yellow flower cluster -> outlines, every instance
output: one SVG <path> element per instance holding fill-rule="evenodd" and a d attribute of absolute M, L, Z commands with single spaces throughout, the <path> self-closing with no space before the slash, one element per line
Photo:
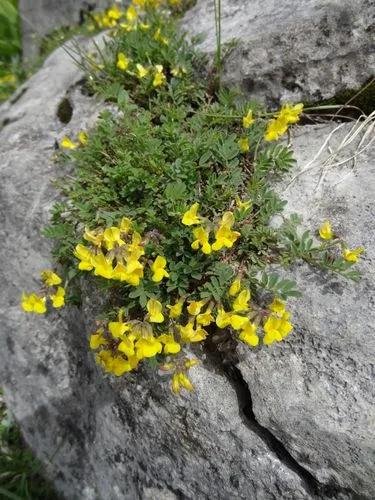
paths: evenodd
<path fill-rule="evenodd" d="M 132 1 L 126 10 L 122 10 L 118 5 L 114 4 L 109 8 L 102 12 L 97 12 L 92 15 L 97 28 L 104 29 L 119 27 L 128 31 L 132 31 L 138 29 L 138 27 L 142 29 L 148 29 L 151 27 L 140 20 L 140 16 L 147 10 L 157 9 L 163 6 L 170 6 L 174 7 L 180 4 L 182 0 L 132 0 Z M 159 29 L 155 32 L 154 39 L 164 44 L 168 45 L 168 40 L 162 36 Z M 95 30 L 95 24 L 91 24 L 88 29 Z"/>
<path fill-rule="evenodd" d="M 224 248 L 231 248 L 241 235 L 239 232 L 231 230 L 235 222 L 234 215 L 232 212 L 228 211 L 224 213 L 214 233 L 215 237 L 215 241 L 211 244 L 209 241 L 210 235 L 210 229 L 208 229 L 201 223 L 208 222 L 198 215 L 199 205 L 198 203 L 194 203 L 190 209 L 185 212 L 181 220 L 182 224 L 189 226 L 198 225 L 198 227 L 193 229 L 193 235 L 195 239 L 191 245 L 194 250 L 198 250 L 200 247 L 204 254 L 208 255 L 212 253 L 212 251 L 218 251 Z"/>
<path fill-rule="evenodd" d="M 268 345 L 281 340 L 287 336 L 291 331 L 293 327 L 289 321 L 290 313 L 285 310 L 285 303 L 276 297 L 268 307 L 268 311 L 262 310 L 257 310 L 255 305 L 249 303 L 251 296 L 249 288 L 242 288 L 240 279 L 238 277 L 232 284 L 229 289 L 228 294 L 233 300 L 231 310 L 226 312 L 223 307 L 218 307 L 216 318 L 216 325 L 221 329 L 230 327 L 234 330 L 239 332 L 238 337 L 243 342 L 252 347 L 256 347 L 260 341 L 257 331 L 260 323 L 263 321 L 263 344 Z M 265 316 L 268 319 L 264 320 Z"/>
<path fill-rule="evenodd" d="M 111 7 L 102 12 L 97 12 L 93 14 L 93 18 L 98 28 L 102 29 L 105 28 L 111 28 L 115 27 L 119 24 L 121 19 L 125 17 L 132 16 L 132 10 L 131 5 L 126 12 L 119 8 L 119 6 L 114 3 Z"/>
<path fill-rule="evenodd" d="M 84 146 L 87 144 L 88 140 L 88 136 L 86 132 L 82 131 L 80 131 L 77 136 L 78 142 L 75 142 L 71 140 L 68 136 L 64 136 L 60 143 L 60 145 L 63 149 L 72 150 L 76 149 L 80 146 Z"/>
<path fill-rule="evenodd" d="M 180 392 L 183 388 L 189 391 L 193 391 L 193 386 L 187 375 L 187 371 L 194 366 L 198 364 L 198 361 L 195 359 L 189 359 L 185 357 L 175 362 L 167 363 L 160 367 L 162 370 L 172 372 L 172 391 L 176 394 Z"/>
<path fill-rule="evenodd" d="M 62 283 L 62 279 L 55 273 L 51 270 L 46 270 L 41 272 L 41 278 L 44 284 L 41 295 L 35 293 L 27 294 L 23 291 L 21 305 L 23 310 L 30 313 L 43 314 L 47 312 L 47 299 L 50 300 L 52 307 L 57 308 L 61 308 L 65 303 L 65 291 L 64 287 L 58 286 Z"/>
<path fill-rule="evenodd" d="M 268 307 L 271 312 L 269 316 L 263 326 L 264 332 L 263 343 L 267 345 L 271 344 L 275 342 L 279 342 L 283 340 L 292 330 L 293 326 L 289 321 L 290 313 L 286 311 L 285 307 L 285 303 L 279 299 L 275 298 L 273 302 Z"/>
<path fill-rule="evenodd" d="M 94 271 L 95 276 L 100 276 L 110 280 L 117 280 L 128 283 L 133 286 L 138 286 L 141 280 L 144 276 L 145 263 L 140 260 L 145 253 L 144 248 L 144 243 L 140 234 L 132 229 L 132 222 L 129 218 L 123 217 L 118 226 L 112 226 L 106 229 L 100 228 L 91 231 L 86 229 L 83 237 L 90 243 L 89 247 L 82 244 L 76 246 L 74 254 L 79 260 L 78 269 L 85 271 Z M 170 276 L 166 268 L 166 259 L 158 255 L 150 267 L 152 272 L 151 280 L 157 283 Z"/>
<path fill-rule="evenodd" d="M 298 122 L 301 114 L 303 110 L 303 105 L 304 104 L 300 103 L 293 106 L 286 104 L 284 104 L 279 112 L 276 113 L 274 118 L 267 124 L 265 135 L 265 141 L 273 141 L 278 140 L 281 136 L 285 134 L 288 128 L 289 124 L 293 124 Z"/>
<path fill-rule="evenodd" d="M 120 376 L 137 368 L 140 362 L 145 359 L 152 358 L 158 355 L 170 356 L 179 354 L 183 344 L 200 341 L 205 338 L 208 332 L 199 333 L 200 325 L 213 321 L 209 310 L 201 313 L 204 302 L 190 302 L 187 309 L 194 317 L 186 326 L 176 325 L 174 319 L 182 314 L 183 298 L 172 306 L 167 306 L 169 310 L 169 324 L 158 328 L 158 324 L 166 322 L 166 317 L 163 313 L 163 306 L 157 299 L 150 299 L 146 304 L 147 313 L 143 321 L 135 320 L 123 321 L 123 313 L 120 309 L 117 320 L 100 327 L 90 338 L 90 349 L 97 350 L 96 359 L 97 363 L 103 367 L 105 371 Z M 173 369 L 172 387 L 175 393 L 184 388 L 189 390 L 193 388 L 185 373 L 187 369 L 195 365 L 197 361 L 187 360 L 183 357 L 165 365 L 161 368 L 169 371 Z M 194 320 L 198 324 L 194 333 Z M 168 333 L 157 333 L 160 329 Z"/>
<path fill-rule="evenodd" d="M 351 250 L 347 247 L 345 243 L 341 243 L 342 245 L 342 255 L 345 261 L 352 263 L 358 263 L 359 257 L 365 250 L 362 246 Z M 319 229 L 319 236 L 324 240 L 332 240 L 335 236 L 330 221 L 326 220 L 322 224 Z"/>
<path fill-rule="evenodd" d="M 243 128 L 248 129 L 250 128 L 253 123 L 255 123 L 255 119 L 253 117 L 253 113 L 251 109 L 249 109 L 246 115 L 243 116 L 242 121 Z M 242 137 L 238 140 L 238 145 L 241 151 L 241 152 L 246 153 L 250 151 L 250 145 L 249 138 L 246 136 Z"/>
<path fill-rule="evenodd" d="M 152 86 L 156 88 L 161 86 L 165 84 L 167 80 L 162 65 L 155 65 L 154 67 L 150 66 L 146 67 L 139 63 L 136 63 L 135 70 L 128 69 L 131 63 L 131 59 L 126 56 L 123 52 L 119 52 L 117 56 L 117 61 L 116 65 L 119 70 L 123 71 L 127 71 L 129 74 L 137 76 L 139 79 L 143 79 L 150 75 L 151 77 Z"/>

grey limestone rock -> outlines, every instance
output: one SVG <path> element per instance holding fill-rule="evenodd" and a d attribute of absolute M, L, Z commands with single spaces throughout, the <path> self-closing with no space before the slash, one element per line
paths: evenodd
<path fill-rule="evenodd" d="M 292 141 L 299 166 L 278 188 L 283 197 L 288 200 L 287 211 L 297 213 L 303 216 L 306 227 L 315 230 L 326 218 L 331 221 L 336 232 L 353 246 L 365 246 L 366 252 L 361 261 L 362 280 L 358 283 L 350 283 L 341 278 L 318 272 L 306 266 L 298 267 L 291 272 L 304 296 L 291 302 L 296 328 L 294 334 L 285 343 L 248 354 L 239 367 L 252 394 L 254 411 L 258 420 L 282 441 L 296 460 L 314 475 L 320 483 L 333 487 L 338 486 L 352 498 L 374 498 L 375 447 L 374 366 L 375 344 L 373 329 L 375 305 L 375 255 L 374 244 L 375 226 L 374 221 L 375 207 L 374 128 L 369 130 L 370 145 L 357 160 L 354 166 L 352 160 L 340 166 L 321 168 L 328 155 L 327 151 L 290 185 L 290 181 L 314 156 L 336 125 L 304 126 Z M 342 124 L 330 141 L 334 152 L 342 140 L 351 131 L 352 125 Z M 354 142 L 335 159 L 336 164 L 352 155 L 358 142 Z M 326 172 L 323 182 L 319 182 L 322 171 Z"/>
<path fill-rule="evenodd" d="M 240 87 L 248 96 L 264 101 L 273 106 L 282 101 L 318 101 L 331 97 L 344 90 L 359 88 L 375 74 L 375 11 L 373 0 L 222 0 L 222 40 L 225 52 L 224 79 L 228 84 Z M 213 0 L 198 0 L 197 5 L 187 12 L 182 22 L 182 26 L 190 36 L 201 35 L 205 38 L 199 47 L 212 56 L 216 47 Z"/>
<path fill-rule="evenodd" d="M 108 0 L 19 0 L 19 10 L 21 25 L 23 53 L 24 57 L 30 64 L 36 59 L 39 53 L 39 48 L 43 37 L 55 29 L 74 25 L 78 25 L 82 18 L 83 13 L 87 12 L 94 9 L 103 9 L 108 6 Z"/>

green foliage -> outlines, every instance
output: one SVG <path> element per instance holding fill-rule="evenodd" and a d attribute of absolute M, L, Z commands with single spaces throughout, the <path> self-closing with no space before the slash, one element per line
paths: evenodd
<path fill-rule="evenodd" d="M 11 0 L 2 0 L 0 4 L 0 102 L 8 97 L 16 87 L 18 80 L 23 77 L 23 73 L 20 62 L 21 52 L 21 42 L 19 30 L 19 22 L 17 5 L 15 1 Z"/>
<path fill-rule="evenodd" d="M 56 205 L 50 225 L 44 234 L 57 242 L 54 254 L 59 262 L 69 266 L 76 265 L 72 256 L 74 246 L 82 236 L 83 228 L 109 227 L 117 223 L 123 216 L 130 217 L 147 239 L 149 254 L 166 256 L 170 275 L 166 287 L 157 287 L 147 276 L 137 289 L 122 285 L 124 306 L 130 309 L 139 306 L 143 308 L 150 297 L 155 296 L 166 302 L 187 294 L 221 302 L 238 266 L 241 274 L 250 278 L 256 269 L 263 269 L 270 263 L 290 264 L 298 258 L 353 278 L 346 266 L 337 260 L 329 263 L 322 247 L 316 247 L 308 231 L 299 237 L 293 220 L 279 229 L 270 228 L 271 217 L 282 212 L 286 203 L 270 187 L 271 182 L 294 166 L 293 152 L 286 145 L 270 143 L 263 141 L 266 122 L 262 118 L 262 108 L 254 103 L 244 105 L 232 91 L 220 90 L 213 98 L 209 91 L 211 83 L 201 78 L 200 73 L 204 59 L 180 36 L 175 22 L 152 11 L 145 20 L 150 29 L 120 30 L 92 54 L 76 53 L 87 72 L 92 90 L 117 106 L 118 112 L 103 111 L 95 129 L 91 131 L 88 144 L 69 154 L 74 162 L 74 174 L 60 180 L 60 186 L 68 202 Z M 224 211 L 231 209 L 237 196 L 244 200 L 251 200 L 251 208 L 244 213 L 239 210 L 235 213 L 242 236 L 233 250 L 205 256 L 191 248 L 191 230 L 181 225 L 181 215 L 195 202 L 200 203 L 200 212 L 216 224 Z M 284 298 L 298 295 L 294 282 L 264 273 L 256 285 Z M 153 84 L 153 66 L 162 65 L 168 83 L 156 88 Z M 242 129 L 242 117 L 250 109 L 260 116 L 249 129 Z M 238 139 L 245 134 L 251 144 L 249 153 L 244 155 L 239 148 Z M 119 52 L 129 60 L 129 68 L 125 71 L 116 66 Z M 149 70 L 145 77 L 137 76 L 136 62 Z M 165 39 L 165 44 L 153 36 L 157 28 Z M 178 77 L 173 74 L 175 67 L 184 69 Z"/>
<path fill-rule="evenodd" d="M 267 291 L 271 291 L 277 296 L 285 300 L 286 300 L 290 297 L 298 297 L 302 295 L 296 288 L 296 283 L 292 280 L 283 279 L 275 273 L 269 274 L 263 273 L 259 281 L 261 288 Z"/>
<path fill-rule="evenodd" d="M 301 295 L 294 281 L 284 277 L 286 268 L 300 261 L 355 280 L 359 275 L 353 268 L 364 248 L 349 249 L 326 220 L 315 235 L 300 228 L 299 216 L 282 217 L 285 202 L 272 188 L 272 183 L 295 165 L 293 153 L 288 146 L 276 143 L 300 117 L 304 106 L 284 104 L 279 112 L 267 113 L 259 104 L 244 101 L 237 93 L 220 88 L 220 1 L 215 2 L 218 39 L 217 74 L 205 71 L 204 59 L 182 36 L 172 12 L 182 12 L 184 6 L 177 0 L 148 0 L 124 11 L 115 6 L 93 19 L 111 28 L 102 45 L 86 55 L 77 44 L 71 54 L 87 74 L 87 90 L 97 94 L 107 105 L 93 131 L 78 131 L 75 138 L 63 137 L 58 159 L 61 176 L 56 183 L 65 199 L 54 206 L 50 224 L 43 233 L 55 242 L 54 254 L 61 278 L 50 270 L 42 273 L 43 286 L 39 293 L 22 294 L 22 306 L 25 311 L 43 314 L 50 308 L 61 308 L 65 302 L 79 305 L 83 291 L 96 291 L 102 305 L 95 332 L 90 335 L 90 348 L 96 351 L 96 361 L 106 372 L 119 376 L 136 369 L 141 363 L 170 372 L 173 392 L 194 388 L 185 372 L 198 362 L 191 357 L 190 344 L 202 342 L 210 335 L 219 352 L 235 350 L 238 341 L 253 347 L 281 342 L 294 329 L 284 301 Z M 280 275 L 273 270 L 285 268 Z"/>
<path fill-rule="evenodd" d="M 7 0 L 2 0 L 0 4 L 0 60 L 8 59 L 9 60 L 20 53 L 21 47 L 19 29 L 19 25 L 18 12 L 15 1 Z"/>

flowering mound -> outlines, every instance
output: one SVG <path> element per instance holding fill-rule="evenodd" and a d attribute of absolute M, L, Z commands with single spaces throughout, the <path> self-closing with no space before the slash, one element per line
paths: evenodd
<path fill-rule="evenodd" d="M 284 104 L 278 112 L 268 113 L 256 103 L 243 102 L 235 93 L 218 88 L 215 77 L 203 78 L 204 60 L 176 29 L 175 18 L 181 8 L 178 1 L 134 0 L 126 12 L 114 6 L 95 18 L 97 23 L 112 30 L 104 48 L 89 54 L 78 54 L 87 72 L 87 85 L 103 99 L 116 105 L 117 113 L 103 112 L 95 130 L 80 132 L 76 138 L 63 137 L 60 144 L 63 151 L 59 159 L 61 166 L 74 164 L 74 172 L 58 181 L 65 200 L 55 205 L 46 235 L 55 241 L 54 255 L 61 277 L 52 271 L 42 271 L 43 287 L 40 294 L 23 294 L 22 307 L 27 312 L 46 313 L 48 304 L 59 309 L 66 302 L 78 305 L 82 280 L 90 280 L 110 305 L 96 321 L 89 343 L 99 365 L 108 373 L 121 376 L 145 363 L 171 374 L 172 391 L 193 390 L 187 372 L 198 362 L 193 345 L 211 338 L 220 341 L 222 331 L 235 347 L 239 343 L 258 349 L 281 341 L 294 330 L 286 304 L 287 298 L 300 295 L 294 282 L 267 271 L 268 265 L 286 267 L 299 260 L 353 279 L 358 279 L 358 273 L 353 267 L 364 249 L 350 250 L 326 220 L 316 235 L 300 230 L 298 216 L 284 217 L 281 226 L 270 225 L 271 217 L 282 212 L 285 203 L 270 189 L 270 182 L 295 165 L 289 146 L 277 143 L 300 118 L 304 105 Z"/>

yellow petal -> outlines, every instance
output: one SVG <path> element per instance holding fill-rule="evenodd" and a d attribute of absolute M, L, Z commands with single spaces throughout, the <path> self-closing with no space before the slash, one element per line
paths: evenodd
<path fill-rule="evenodd" d="M 162 323 L 164 321 L 164 317 L 162 313 L 162 304 L 158 301 L 154 299 L 150 299 L 147 303 L 147 309 L 149 313 L 149 318 L 150 322 L 158 323 Z"/>

